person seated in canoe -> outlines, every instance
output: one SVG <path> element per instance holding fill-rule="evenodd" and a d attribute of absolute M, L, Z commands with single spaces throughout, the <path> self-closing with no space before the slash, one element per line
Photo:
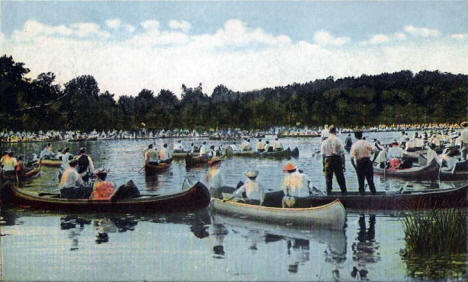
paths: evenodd
<path fill-rule="evenodd" d="M 262 139 L 259 139 L 256 146 L 257 150 L 257 152 L 263 152 L 265 151 L 264 144 L 262 141 Z"/>
<path fill-rule="evenodd" d="M 351 148 L 353 143 L 352 140 L 351 134 L 348 134 L 345 140 L 345 147 L 344 145 L 345 150 L 349 152 Z"/>
<path fill-rule="evenodd" d="M 95 174 L 97 178 L 93 185 L 93 190 L 89 198 L 89 199 L 96 200 L 110 200 L 115 191 L 115 186 L 112 182 L 108 181 L 105 181 L 107 176 L 107 171 L 103 170 L 98 170 Z"/>
<path fill-rule="evenodd" d="M 442 167 L 447 167 L 448 170 L 454 170 L 456 165 L 459 161 L 458 157 L 457 157 L 459 153 L 458 148 L 454 145 L 449 145 L 439 157 L 441 158 L 442 162 Z"/>
<path fill-rule="evenodd" d="M 412 166 L 413 161 L 410 159 L 404 159 L 404 157 L 417 158 L 418 158 L 418 154 L 413 153 L 404 151 L 399 145 L 397 141 L 395 139 L 392 143 L 392 147 L 388 150 L 388 154 L 387 155 L 389 164 L 388 167 L 390 169 L 400 169 L 411 168 Z"/>
<path fill-rule="evenodd" d="M 250 143 L 250 139 L 245 138 L 241 144 L 241 150 L 244 151 L 252 151 L 252 149 Z"/>
<path fill-rule="evenodd" d="M 235 191 L 234 190 L 233 196 L 237 198 L 247 198 L 246 202 L 250 204 L 260 205 L 263 203 L 264 195 L 264 189 L 256 180 L 259 172 L 256 170 L 249 171 L 245 174 L 249 180 L 245 183 Z"/>
<path fill-rule="evenodd" d="M 181 153 L 186 151 L 185 150 L 181 142 L 181 140 L 177 140 L 179 141 L 174 145 L 174 152 L 177 152 Z"/>
<path fill-rule="evenodd" d="M 167 148 L 169 146 L 165 143 L 159 152 L 159 162 L 162 163 L 166 163 L 170 162 L 171 158 L 170 153 Z"/>
<path fill-rule="evenodd" d="M 62 153 L 62 162 L 61 167 L 64 171 L 67 168 L 68 164 L 68 163 L 72 158 L 73 160 L 73 155 L 69 152 L 69 148 L 68 147 L 64 149 Z"/>
<path fill-rule="evenodd" d="M 294 207 L 296 198 L 308 197 L 311 194 L 309 188 L 309 181 L 306 176 L 298 171 L 295 165 L 289 162 L 284 166 L 283 171 L 287 174 L 283 178 L 282 182 L 281 187 L 285 195 L 282 202 L 283 207 Z"/>
<path fill-rule="evenodd" d="M 377 153 L 379 154 L 376 154 L 374 160 L 373 158 L 373 163 L 375 163 L 378 167 L 383 168 L 381 169 L 387 168 L 387 150 L 388 149 L 384 148 Z"/>
<path fill-rule="evenodd" d="M 17 162 L 15 166 L 15 172 L 18 176 L 19 177 L 23 177 L 26 171 L 27 171 L 25 166 L 24 165 L 23 160 L 23 156 L 20 155 L 17 160 Z"/>
<path fill-rule="evenodd" d="M 77 167 L 78 172 L 84 181 L 86 182 L 89 180 L 90 174 L 94 173 L 94 165 L 92 160 L 91 157 L 86 154 L 86 148 L 82 147 L 81 147 L 79 151 L 79 154 L 74 158 L 77 160 L 78 164 L 78 169 Z"/>
<path fill-rule="evenodd" d="M 78 160 L 73 160 L 69 162 L 69 163 L 67 168 L 62 175 L 60 180 L 59 185 L 61 196 L 61 198 L 78 199 L 84 198 L 88 198 L 92 191 L 92 187 L 87 187 L 83 186 L 84 182 L 77 170 L 78 166 Z"/>
<path fill-rule="evenodd" d="M 199 156 L 202 157 L 206 157 L 207 155 L 207 151 L 206 144 L 205 140 L 202 144 L 201 148 L 200 146 Z"/>
<path fill-rule="evenodd" d="M 219 195 L 218 191 L 222 186 L 223 188 L 223 178 L 220 172 L 221 162 L 220 158 L 215 157 L 208 161 L 208 171 L 206 175 L 205 174 L 204 182 L 208 185 L 206 185 L 209 189 L 211 194 L 214 195 Z"/>
<path fill-rule="evenodd" d="M 199 153 L 199 148 L 198 148 L 193 144 L 195 143 L 191 143 L 191 147 L 190 152 L 192 155 L 196 155 L 196 153 Z"/>
<path fill-rule="evenodd" d="M 265 146 L 264 148 L 266 152 L 273 152 L 273 146 L 270 145 L 269 141 L 266 141 Z"/>
<path fill-rule="evenodd" d="M 159 163 L 158 156 L 159 158 L 158 153 L 154 148 L 153 144 L 150 144 L 144 154 L 145 164 L 156 165 Z"/>
<path fill-rule="evenodd" d="M 12 157 L 14 156 L 13 152 L 5 152 L 4 156 L 2 156 L 1 161 L 2 170 L 5 175 L 10 176 L 14 175 L 15 173 L 15 169 L 17 162 L 16 158 Z"/>
<path fill-rule="evenodd" d="M 273 150 L 276 151 L 281 151 L 283 150 L 283 146 L 277 137 L 276 139 L 275 137 L 275 140 L 273 144 Z"/>
<path fill-rule="evenodd" d="M 51 144 L 49 143 L 48 145 L 44 146 L 43 150 L 40 152 L 39 156 L 41 160 L 44 159 L 54 159 L 56 156 L 56 154 L 49 149 L 52 147 L 48 146 Z"/>

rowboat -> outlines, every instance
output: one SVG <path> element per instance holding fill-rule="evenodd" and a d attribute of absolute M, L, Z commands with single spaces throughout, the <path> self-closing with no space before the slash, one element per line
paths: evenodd
<path fill-rule="evenodd" d="M 39 175 L 40 173 L 40 165 L 38 165 L 28 170 L 22 175 L 18 175 L 18 179 L 20 180 L 23 180 L 31 178 Z M 8 180 L 12 181 L 16 181 L 16 174 L 10 175 L 0 174 L 0 179 L 3 181 L 8 181 Z"/>
<path fill-rule="evenodd" d="M 296 146 L 292 151 L 289 147 L 287 149 L 279 151 L 266 152 L 248 151 L 240 151 L 226 150 L 225 154 L 228 156 L 232 156 L 251 157 L 255 157 L 276 158 L 283 158 L 298 157 L 299 155 L 299 150 Z"/>
<path fill-rule="evenodd" d="M 40 161 L 40 165 L 44 166 L 55 167 L 60 167 L 62 165 L 62 161 L 58 159 L 43 159 L 41 160 Z"/>
<path fill-rule="evenodd" d="M 170 167 L 172 160 L 171 158 L 168 163 L 160 163 L 156 165 L 150 164 L 145 164 L 145 174 L 147 175 L 151 175 L 159 173 L 166 171 Z"/>
<path fill-rule="evenodd" d="M 462 207 L 467 206 L 467 197 L 468 185 L 461 187 L 446 189 L 440 189 L 416 191 L 404 191 L 378 192 L 374 194 L 367 192 L 362 195 L 358 192 L 348 192 L 344 194 L 337 192 L 333 192 L 328 195 L 317 195 L 301 198 L 296 198 L 296 205 L 300 207 L 306 207 L 323 205 L 331 202 L 336 199 L 340 200 L 346 209 L 373 210 L 392 210 L 441 208 L 458 207 Z M 283 191 L 265 193 L 264 206 L 270 206 L 277 207 L 281 206 L 281 202 L 284 195 Z"/>
<path fill-rule="evenodd" d="M 422 181 L 423 180 L 434 180 L 438 179 L 439 171 L 440 166 L 435 157 L 430 160 L 424 166 L 408 168 L 409 169 L 383 169 L 377 166 L 374 166 L 374 174 L 383 177 L 396 178 L 408 180 Z"/>
<path fill-rule="evenodd" d="M 336 200 L 321 206 L 302 208 L 282 208 L 262 206 L 224 200 L 216 198 L 212 198 L 211 203 L 211 209 L 215 212 L 230 215 L 236 215 L 256 220 L 257 221 L 289 225 L 290 224 L 305 226 L 315 226 L 327 228 L 334 230 L 340 230 L 344 228 L 346 214 L 345 209 L 339 200 Z"/>
<path fill-rule="evenodd" d="M 147 195 L 136 198 L 125 199 L 113 201 L 111 200 L 70 199 L 60 198 L 59 194 L 34 192 L 21 189 L 9 182 L 2 187 L 2 202 L 7 204 L 11 203 L 43 209 L 66 211 L 78 211 L 82 212 L 95 211 L 160 211 L 162 212 L 171 211 L 194 210 L 208 206 L 210 201 L 210 193 L 204 184 L 198 182 L 186 190 L 176 193 L 168 195 Z"/>

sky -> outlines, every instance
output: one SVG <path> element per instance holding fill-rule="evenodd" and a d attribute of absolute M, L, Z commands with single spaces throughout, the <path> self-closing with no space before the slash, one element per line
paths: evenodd
<path fill-rule="evenodd" d="M 423 70 L 439 70 L 443 72 L 468 74 L 468 1 L 95 1 L 0 1 L 0 51 L 25 64 L 31 71 L 29 75 L 32 79 L 42 72 L 54 72 L 58 83 L 63 84 L 77 76 L 88 74 L 95 77 L 102 92 L 108 91 L 117 95 L 137 95 L 144 87 L 158 93 L 160 89 L 168 89 L 180 96 L 182 83 L 192 88 L 202 83 L 204 91 L 210 94 L 215 86 L 222 84 L 233 90 L 244 91 L 304 82 L 332 76 L 336 78 L 405 70 L 416 72 Z"/>

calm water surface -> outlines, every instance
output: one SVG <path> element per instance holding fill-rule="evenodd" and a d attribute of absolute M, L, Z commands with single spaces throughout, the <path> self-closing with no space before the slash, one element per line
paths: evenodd
<path fill-rule="evenodd" d="M 4 280 L 248 280 L 344 280 L 413 280 L 423 276 L 428 264 L 436 267 L 442 265 L 445 272 L 442 277 L 454 280 L 462 279 L 466 269 L 466 256 L 440 258 L 433 261 L 423 259 L 405 260 L 401 254 L 405 246 L 402 219 L 406 214 L 399 212 L 390 213 L 359 211 L 348 212 L 346 229 L 340 232 L 317 229 L 296 229 L 292 227 L 271 225 L 212 214 L 206 209 L 191 213 L 173 214 L 60 214 L 17 208 L 2 208 L 1 234 L 2 276 Z M 143 162 L 143 150 L 151 143 L 161 144 L 166 141 L 170 146 L 178 140 L 166 139 L 162 140 L 126 140 L 79 143 L 53 143 L 55 150 L 68 145 L 73 152 L 85 145 L 97 166 L 111 169 L 108 179 L 119 185 L 132 179 L 142 192 L 162 194 L 180 191 L 184 178 L 199 179 L 206 173 L 206 168 L 186 170 L 184 161 L 175 161 L 169 170 L 155 178 L 147 178 L 139 171 Z M 282 177 L 281 169 L 288 160 L 233 158 L 223 162 L 222 171 L 226 184 L 234 186 L 248 169 L 258 169 L 260 173 L 258 179 L 267 189 L 277 190 Z M 319 138 L 282 139 L 283 145 L 300 148 L 300 158 L 290 160 L 308 174 L 317 188 L 323 189 L 325 183 L 319 153 Z M 462 185 L 462 183 L 411 183 L 375 178 L 377 190 L 412 189 L 445 188 Z M 24 185 L 27 190 L 57 191 L 57 168 L 43 168 L 40 177 Z M 9 146 L 21 154 L 39 153 L 42 143 L 32 143 Z M 357 190 L 357 179 L 348 157 L 345 175 L 349 190 Z M 386 133 L 377 135 L 367 134 L 368 139 L 376 136 L 388 143 L 400 133 Z M 200 144 L 200 140 L 182 140 L 187 148 L 192 141 Z M 334 190 L 339 188 L 334 181 Z M 218 144 L 209 140 L 208 144 Z"/>

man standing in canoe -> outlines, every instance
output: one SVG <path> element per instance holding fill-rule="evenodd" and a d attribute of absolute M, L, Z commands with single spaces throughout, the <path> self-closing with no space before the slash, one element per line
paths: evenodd
<path fill-rule="evenodd" d="M 169 152 L 167 148 L 168 145 L 165 143 L 159 152 L 159 161 L 162 162 L 168 162 L 168 161 L 170 158 Z"/>
<path fill-rule="evenodd" d="M 332 184 L 333 174 L 335 174 L 337 180 L 340 187 L 342 193 L 346 193 L 347 191 L 345 179 L 343 174 L 345 157 L 344 147 L 343 143 L 340 139 L 336 137 L 336 129 L 333 125 L 329 127 L 329 134 L 328 138 L 323 141 L 321 145 L 321 151 L 322 153 L 324 170 L 326 178 L 327 193 L 330 193 L 332 190 Z"/>
<path fill-rule="evenodd" d="M 467 159 L 468 147 L 468 122 L 465 121 L 461 123 L 461 126 L 464 128 L 461 133 L 461 156 L 462 160 L 466 160 Z"/>
<path fill-rule="evenodd" d="M 371 145 L 366 140 L 362 140 L 362 131 L 358 131 L 354 133 L 358 141 L 352 145 L 351 150 L 351 160 L 353 167 L 355 167 L 358 179 L 359 187 L 359 193 L 362 194 L 365 192 L 364 179 L 366 179 L 369 186 L 370 191 L 375 195 L 376 191 L 373 179 L 373 165 L 370 159 L 373 149 Z"/>

